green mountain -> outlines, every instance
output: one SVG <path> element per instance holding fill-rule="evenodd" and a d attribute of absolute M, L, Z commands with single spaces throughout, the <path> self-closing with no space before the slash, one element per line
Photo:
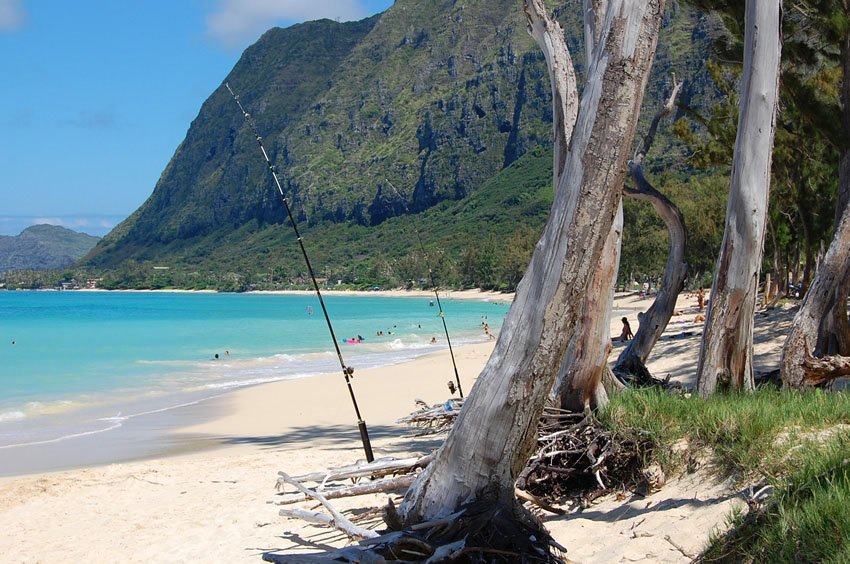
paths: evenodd
<path fill-rule="evenodd" d="M 360 271 L 382 262 L 404 261 L 412 249 L 383 234 L 410 221 L 398 219 L 381 229 L 382 224 L 409 213 L 420 214 L 422 237 L 428 245 L 448 245 L 455 261 L 475 239 L 453 234 L 469 232 L 505 238 L 516 232 L 518 220 L 532 230 L 540 228 L 549 208 L 535 203 L 534 214 L 527 214 L 529 192 L 524 183 L 495 180 L 525 158 L 551 166 L 542 156 L 528 157 L 536 149 L 551 146 L 551 105 L 549 81 L 543 57 L 527 33 L 520 3 L 515 0 L 397 0 L 387 12 L 359 22 L 341 23 L 325 20 L 267 31 L 242 57 L 226 78 L 256 122 L 301 226 L 316 252 L 336 269 L 349 269 L 366 260 Z M 86 267 L 105 268 L 149 262 L 221 271 L 303 271 L 291 243 L 280 198 L 243 117 L 223 85 L 207 99 L 147 201 L 101 241 L 85 260 Z M 712 94 L 702 63 L 715 25 L 705 15 L 671 1 L 643 114 L 647 121 L 669 89 L 669 72 L 675 70 L 688 81 L 680 99 L 689 105 Z M 580 3 L 570 2 L 557 10 L 581 73 Z M 682 150 L 669 136 L 657 141 L 659 157 L 649 164 L 665 168 L 681 159 Z M 531 175 L 540 183 L 531 191 L 551 190 L 551 173 Z M 482 198 L 494 205 L 492 213 L 475 215 Z M 501 193 L 480 195 L 485 188 Z"/>
<path fill-rule="evenodd" d="M 39 270 L 64 268 L 76 262 L 94 248 L 100 238 L 77 232 L 58 226 L 44 224 L 29 227 L 16 236 L 0 236 L 0 272 L 15 270 Z"/>

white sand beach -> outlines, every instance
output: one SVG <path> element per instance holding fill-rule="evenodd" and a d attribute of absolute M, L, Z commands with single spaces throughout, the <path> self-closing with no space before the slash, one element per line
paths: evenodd
<path fill-rule="evenodd" d="M 202 443 L 210 448 L 120 464 L 0 479 L 0 552 L 4 562 L 46 562 L 60 560 L 87 562 L 179 562 L 199 558 L 225 562 L 259 562 L 261 553 L 271 550 L 304 551 L 346 544 L 343 534 L 278 516 L 275 485 L 278 469 L 297 474 L 345 465 L 364 458 L 351 402 L 341 374 L 333 374 L 243 388 L 213 401 L 216 418 L 173 432 L 177 443 Z M 671 480 L 660 492 L 644 497 L 628 494 L 607 497 L 579 513 L 543 518 L 557 541 L 569 549 L 568 557 L 579 562 L 686 562 L 700 551 L 713 527 L 719 526 L 738 497 L 728 484 L 714 482 L 708 473 Z M 439 446 L 442 437 L 408 438 L 408 429 L 394 422 L 415 409 L 416 398 L 434 405 L 450 397 L 445 383 L 454 377 L 447 349 L 407 363 L 357 372 L 353 381 L 361 413 L 369 428 L 376 457 L 425 453 Z M 696 298 L 682 295 L 678 314 L 656 347 L 648 365 L 653 374 L 692 384 L 702 326 L 694 322 Z M 776 310 L 768 315 L 756 315 L 756 371 L 763 372 L 777 367 L 782 325 L 791 321 L 788 310 Z M 464 390 L 467 394 L 493 348 L 492 342 L 466 346 L 455 351 Z M 615 311 L 624 311 L 636 330 L 636 317 L 652 300 L 629 295 L 616 298 Z M 350 511 L 385 505 L 387 494 L 335 500 L 336 507 Z M 612 336 L 620 333 L 619 315 L 612 320 Z M 381 527 L 377 517 L 370 525 Z"/>

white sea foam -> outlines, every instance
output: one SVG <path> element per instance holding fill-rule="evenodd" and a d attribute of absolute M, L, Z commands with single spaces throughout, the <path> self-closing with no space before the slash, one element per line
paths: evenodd
<path fill-rule="evenodd" d="M 55 443 L 70 439 L 97 434 L 110 431 L 121 427 L 122 423 L 120 422 L 105 428 L 64 435 L 59 437 L 54 438 L 7 445 L 0 445 L 0 450 L 18 447 L 31 446 Z"/>
<path fill-rule="evenodd" d="M 0 422 L 13 421 L 22 419 L 26 417 L 25 413 L 21 411 L 15 410 L 16 411 L 0 412 Z"/>
<path fill-rule="evenodd" d="M 405 343 L 400 339 L 396 339 L 388 343 L 390 349 L 395 350 L 422 349 L 428 347 L 429 345 L 425 343 L 420 342 L 410 343 Z"/>
<path fill-rule="evenodd" d="M 273 382 L 286 379 L 291 379 L 293 376 L 282 376 L 278 375 L 278 376 L 263 378 L 254 378 L 242 380 L 233 380 L 207 384 L 203 388 L 210 389 L 229 389 L 253 385 Z"/>
<path fill-rule="evenodd" d="M 288 354 L 280 353 L 281 354 L 277 354 L 273 355 L 273 358 L 277 360 L 283 360 L 289 362 L 296 360 L 296 356 Z"/>

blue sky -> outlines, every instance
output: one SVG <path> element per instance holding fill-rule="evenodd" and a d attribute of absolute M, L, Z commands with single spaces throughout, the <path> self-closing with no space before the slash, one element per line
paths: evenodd
<path fill-rule="evenodd" d="M 14 235 L 35 223 L 52 223 L 100 236 L 139 207 L 152 192 L 156 182 L 204 101 L 229 73 L 243 50 L 269 28 L 325 17 L 344 21 L 360 19 L 388 8 L 390 0 L 0 0 L 0 235 Z"/>

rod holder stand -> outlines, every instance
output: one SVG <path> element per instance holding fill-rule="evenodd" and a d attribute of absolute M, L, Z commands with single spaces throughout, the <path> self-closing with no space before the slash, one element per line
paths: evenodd
<path fill-rule="evenodd" d="M 359 420 L 358 423 L 360 434 L 366 456 L 367 462 L 374 462 L 374 457 L 367 429 L 366 424 L 363 420 Z"/>

